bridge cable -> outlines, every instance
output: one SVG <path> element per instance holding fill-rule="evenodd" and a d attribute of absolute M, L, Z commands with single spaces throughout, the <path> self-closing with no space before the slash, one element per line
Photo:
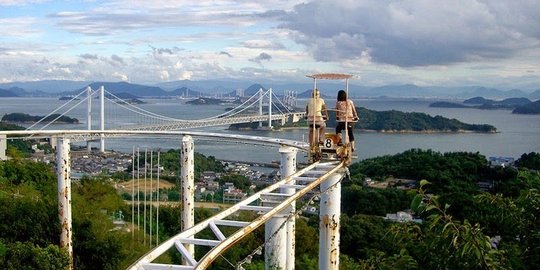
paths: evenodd
<path fill-rule="evenodd" d="M 50 116 L 77 98 L 81 95 L 87 91 L 85 89 L 84 91 L 80 93 L 67 102 L 62 105 L 38 121 L 27 128 L 25 129 L 28 130 L 29 130 L 46 119 L 46 118 Z M 86 97 L 78 103 L 72 107 L 70 109 L 59 116 L 40 129 L 41 130 L 42 130 L 53 122 L 57 120 L 75 107 L 79 105 L 84 101 L 86 101 L 88 97 Z"/>

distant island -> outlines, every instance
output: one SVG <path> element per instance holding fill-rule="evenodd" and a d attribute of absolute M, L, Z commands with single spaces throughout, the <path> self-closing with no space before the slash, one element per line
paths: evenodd
<path fill-rule="evenodd" d="M 355 129 L 390 133 L 406 133 L 411 132 L 411 133 L 459 132 L 495 133 L 498 130 L 494 126 L 486 124 L 467 124 L 455 119 L 451 119 L 440 116 L 431 116 L 425 113 L 411 112 L 404 112 L 392 110 L 390 111 L 376 111 L 367 109 L 363 107 L 357 108 L 356 108 L 360 117 L 359 121 L 355 124 Z M 251 128 L 256 129 L 259 123 L 247 123 L 245 124 L 233 124 L 228 129 L 247 129 Z M 329 120 L 326 122 L 328 126 L 336 126 L 335 116 L 335 112 L 329 112 Z M 286 127 L 307 127 L 306 120 L 301 120 L 300 122 L 283 126 Z"/>
<path fill-rule="evenodd" d="M 234 104 L 239 104 L 241 103 L 239 98 L 233 99 L 234 100 L 228 99 L 221 99 L 205 97 L 201 97 L 189 101 L 185 103 L 187 104 L 196 105 L 215 105 Z"/>
<path fill-rule="evenodd" d="M 221 99 L 209 98 L 200 97 L 189 101 L 185 103 L 187 104 L 196 105 L 218 105 L 223 103 L 223 101 Z"/>
<path fill-rule="evenodd" d="M 441 108 L 462 108 L 483 109 L 487 110 L 500 109 L 506 109 L 513 110 L 512 113 L 521 114 L 536 114 L 540 113 L 540 109 L 537 103 L 539 101 L 533 102 L 526 98 L 509 98 L 499 101 L 488 99 L 481 97 L 475 97 L 470 99 L 465 100 L 461 103 L 442 101 L 434 102 L 429 105 L 430 107 Z"/>
<path fill-rule="evenodd" d="M 23 113 L 11 113 L 3 116 L 1 121 L 11 123 L 35 123 L 45 117 L 43 116 L 35 116 Z M 44 119 L 43 122 L 47 123 L 52 121 L 57 118 L 59 118 L 54 122 L 56 123 L 79 124 L 79 120 L 78 119 L 65 116 L 60 116 L 60 114 L 52 114 Z"/>
<path fill-rule="evenodd" d="M 537 100 L 537 101 L 527 104 L 518 107 L 513 110 L 512 113 L 519 114 L 540 114 L 540 100 Z"/>
<path fill-rule="evenodd" d="M 429 107 L 444 108 L 474 108 L 473 106 L 469 106 L 462 104 L 453 102 L 441 101 L 437 101 L 439 102 L 434 102 L 429 105 Z"/>
<path fill-rule="evenodd" d="M 73 96 L 63 96 L 59 98 L 59 100 L 64 101 L 76 100 L 80 100 L 80 98 L 76 98 Z"/>

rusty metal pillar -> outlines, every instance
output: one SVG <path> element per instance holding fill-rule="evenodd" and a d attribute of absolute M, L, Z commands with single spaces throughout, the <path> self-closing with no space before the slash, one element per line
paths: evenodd
<path fill-rule="evenodd" d="M 194 224 L 194 194 L 195 190 L 194 183 L 194 143 L 192 137 L 188 135 L 184 135 L 182 139 L 181 164 L 181 212 L 181 230 L 183 231 L 193 226 Z M 192 244 L 184 244 L 189 253 L 193 257 L 195 252 L 194 245 Z M 188 264 L 187 263 L 184 259 L 184 264 Z"/>
<path fill-rule="evenodd" d="M 58 214 L 60 221 L 61 228 L 60 241 L 60 248 L 64 248 L 68 251 L 69 260 L 68 269 L 73 269 L 73 254 L 72 231 L 71 193 L 70 164 L 70 158 L 69 154 L 70 148 L 70 140 L 66 138 L 57 138 L 56 157 L 56 170 L 58 186 Z"/>
<path fill-rule="evenodd" d="M 287 218 L 294 213 L 294 202 L 289 208 L 278 214 L 265 223 L 265 269 L 269 270 L 280 269 L 294 269 L 294 218 L 288 221 Z M 280 155 L 280 172 L 282 179 L 292 174 L 296 171 L 296 149 L 284 146 L 279 149 Z M 272 207 L 280 203 L 284 199 L 278 195 L 267 194 L 261 198 L 263 205 Z M 294 188 L 282 188 L 279 192 L 287 194 L 294 194 Z"/>
<path fill-rule="evenodd" d="M 292 202 L 290 209 L 290 218 L 287 222 L 286 228 L 287 240 L 286 249 L 287 255 L 286 267 L 285 269 L 289 270 L 293 270 L 295 267 L 295 219 L 294 214 L 296 210 L 296 203 Z M 280 165 L 280 169 L 281 177 L 285 178 L 295 173 L 296 171 L 296 159 L 297 149 L 292 147 L 284 146 L 279 148 L 280 158 L 281 156 Z M 297 191 L 293 188 L 281 188 L 281 193 L 293 195 Z M 295 180 L 291 180 L 293 181 L 287 183 L 292 185 L 295 184 Z"/>
<path fill-rule="evenodd" d="M 325 181 L 321 183 L 320 188 L 321 192 L 320 203 L 320 211 L 319 215 L 320 219 L 319 226 L 319 269 L 332 270 L 339 270 L 339 257 L 340 253 L 339 249 L 340 239 L 340 228 L 341 184 L 340 180 L 346 175 L 342 172 L 339 172 L 332 175 Z"/>
<path fill-rule="evenodd" d="M 287 230 L 286 232 L 287 212 L 285 210 L 283 213 L 277 214 L 265 223 L 265 270 L 285 269 L 287 260 Z M 262 204 L 265 206 L 269 206 L 273 203 L 271 202 L 267 204 Z M 279 202 L 275 202 L 276 204 Z"/>

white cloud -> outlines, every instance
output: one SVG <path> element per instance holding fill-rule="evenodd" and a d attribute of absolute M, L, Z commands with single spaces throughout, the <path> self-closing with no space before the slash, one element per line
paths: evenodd
<path fill-rule="evenodd" d="M 284 17 L 282 27 L 296 31 L 296 40 L 311 50 L 315 58 L 322 61 L 338 61 L 349 58 L 358 58 L 367 51 L 373 61 L 405 67 L 413 66 L 440 65 L 486 59 L 504 59 L 523 49 L 538 45 L 540 37 L 540 1 L 492 1 L 470 0 L 442 1 L 416 0 L 392 1 L 367 0 L 343 1 L 337 6 L 335 1 L 321 0 L 299 5 Z"/>
<path fill-rule="evenodd" d="M 37 22 L 36 18 L 28 17 L 19 17 L 15 18 L 0 18 L 0 36 L 17 37 L 24 37 L 28 36 L 35 35 L 41 32 L 40 30 L 37 30 L 35 26 Z"/>

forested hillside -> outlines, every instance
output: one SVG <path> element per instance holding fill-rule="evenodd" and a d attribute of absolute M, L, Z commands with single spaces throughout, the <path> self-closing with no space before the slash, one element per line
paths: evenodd
<path fill-rule="evenodd" d="M 540 193 L 540 175 L 534 169 L 540 153 L 524 154 L 516 163 L 520 168 L 490 167 L 485 157 L 477 153 L 441 153 L 428 150 L 413 149 L 396 155 L 377 157 L 350 165 L 350 177 L 342 181 L 341 250 L 340 269 L 537 269 L 540 265 Z M 18 159 L 0 162 L 0 265 L 0 269 L 61 269 L 67 264 L 66 253 L 58 248 L 59 225 L 57 216 L 56 179 L 51 166 Z M 75 269 L 123 269 L 146 251 L 149 246 L 143 245 L 144 233 L 136 228 L 134 240 L 130 231 L 113 230 L 112 216 L 121 210 L 127 218 L 131 216 L 131 208 L 123 202 L 112 186 L 116 180 L 100 177 L 73 182 L 73 225 Z M 296 220 L 296 245 L 296 269 L 317 269 L 318 253 L 318 215 L 303 215 Z M 263 242 L 264 231 L 260 228 L 217 260 L 211 269 L 231 269 L 231 265 L 245 258 Z M 165 239 L 179 232 L 179 207 L 160 207 L 160 239 Z M 393 222 L 383 219 L 386 214 L 409 211 L 424 222 Z M 246 269 L 263 269 L 264 256 L 253 256 L 251 264 L 242 265 Z M 200 221 L 213 214 L 210 210 L 196 210 L 196 220 Z M 178 164 L 176 154 L 164 154 L 164 164 Z M 161 262 L 180 262 L 176 252 L 160 258 Z M 493 182 L 493 188 L 488 192 L 482 191 L 478 182 Z M 209 158 L 206 165 L 197 165 L 201 171 L 215 163 Z M 384 181 L 390 183 L 387 188 L 375 188 Z M 404 185 L 408 180 L 415 181 L 416 185 Z M 375 184 L 365 184 L 368 176 Z"/>
<path fill-rule="evenodd" d="M 394 110 L 388 111 L 380 111 L 370 110 L 363 107 L 356 107 L 359 116 L 359 120 L 355 125 L 355 129 L 376 131 L 381 132 L 469 132 L 492 133 L 497 131 L 496 127 L 486 124 L 470 124 L 464 123 L 456 119 L 451 119 L 440 116 L 431 116 L 425 113 L 411 112 L 403 112 Z M 326 126 L 332 127 L 336 127 L 335 112 L 330 111 Z M 306 120 L 303 120 L 291 126 L 307 126 Z M 232 129 L 246 127 L 250 124 L 231 125 Z M 257 122 L 250 126 L 256 127 Z"/>

